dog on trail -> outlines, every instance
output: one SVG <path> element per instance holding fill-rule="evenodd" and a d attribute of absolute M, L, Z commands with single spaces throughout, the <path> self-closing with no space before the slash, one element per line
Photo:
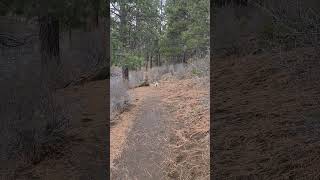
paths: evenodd
<path fill-rule="evenodd" d="M 153 83 L 154 87 L 158 87 L 159 85 L 160 84 L 156 81 Z"/>

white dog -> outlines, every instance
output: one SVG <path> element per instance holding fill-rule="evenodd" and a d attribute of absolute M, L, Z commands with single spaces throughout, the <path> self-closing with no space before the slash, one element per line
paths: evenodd
<path fill-rule="evenodd" d="M 159 84 L 156 80 L 154 83 L 155 88 L 156 87 L 160 86 L 159 85 Z"/>

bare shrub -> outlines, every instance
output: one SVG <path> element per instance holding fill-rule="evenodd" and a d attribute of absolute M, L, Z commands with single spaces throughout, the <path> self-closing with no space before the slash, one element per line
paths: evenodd
<path fill-rule="evenodd" d="M 187 64 L 183 64 L 179 63 L 180 64 L 175 64 L 174 67 L 174 74 L 178 79 L 182 79 L 186 77 L 187 69 Z"/>
<path fill-rule="evenodd" d="M 200 58 L 194 57 L 188 60 L 186 68 L 186 73 L 185 77 L 190 77 L 192 78 L 195 85 L 198 89 L 204 89 L 208 91 L 209 91 L 210 85 L 210 57 L 208 53 L 207 55 L 202 58 Z M 209 96 L 208 99 L 203 102 L 206 102 L 202 105 L 207 105 L 209 101 Z"/>
<path fill-rule="evenodd" d="M 121 112 L 127 108 L 130 102 L 130 97 L 127 91 L 128 90 L 128 86 L 124 83 L 121 76 L 112 76 L 110 80 L 110 110 L 111 120 L 114 121 L 117 114 L 121 113 Z"/>
<path fill-rule="evenodd" d="M 149 78 L 151 82 L 158 81 L 160 80 L 163 75 L 169 72 L 168 68 L 164 65 L 162 66 L 153 67 L 153 68 L 149 70 Z"/>
<path fill-rule="evenodd" d="M 129 87 L 135 87 L 139 85 L 143 82 L 144 78 L 143 75 L 143 71 L 139 71 L 137 70 L 135 71 L 130 71 L 129 76 Z"/>

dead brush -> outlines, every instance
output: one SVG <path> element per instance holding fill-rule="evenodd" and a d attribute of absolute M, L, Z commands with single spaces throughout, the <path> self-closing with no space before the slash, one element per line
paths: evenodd
<path fill-rule="evenodd" d="M 188 73 L 196 76 L 201 77 L 209 76 L 210 68 L 210 59 L 209 55 L 207 55 L 203 58 L 193 58 L 188 60 Z"/>
<path fill-rule="evenodd" d="M 198 84 L 196 85 L 192 85 L 191 91 L 196 90 L 204 95 L 198 95 L 188 99 L 186 102 L 182 103 L 180 99 L 176 99 L 173 101 L 169 101 L 170 104 L 177 104 L 177 110 L 175 111 L 177 120 L 172 127 L 169 143 L 169 154 L 166 159 L 165 163 L 167 167 L 166 170 L 167 176 L 171 179 L 191 180 L 192 179 L 210 179 L 210 159 L 209 136 L 209 118 L 205 115 L 208 113 L 209 107 L 208 101 L 203 100 L 209 97 L 209 93 L 205 93 L 202 91 L 210 91 L 206 86 L 200 86 L 194 78 L 179 81 L 181 87 L 175 91 L 180 95 L 184 93 L 184 96 L 191 92 L 186 91 L 186 87 L 192 84 Z M 195 103 L 193 108 L 186 108 L 184 103 L 188 104 Z M 200 87 L 193 87 L 198 86 Z"/>
<path fill-rule="evenodd" d="M 124 111 L 129 105 L 130 103 L 130 97 L 127 91 L 128 89 L 128 88 L 122 80 L 121 78 L 112 77 L 110 81 L 110 104 L 110 109 L 111 121 L 114 122 L 117 115 Z"/>
<path fill-rule="evenodd" d="M 143 71 L 139 71 L 137 70 L 135 71 L 130 71 L 129 76 L 129 88 L 137 87 L 138 86 L 142 83 L 144 79 L 143 75 Z"/>
<path fill-rule="evenodd" d="M 209 159 L 210 155 L 209 154 L 209 137 L 208 133 L 202 140 L 197 140 L 190 138 L 186 137 L 177 131 L 176 132 L 176 142 L 170 145 L 170 149 L 171 149 L 169 157 L 175 157 L 173 158 L 167 158 L 166 163 L 168 167 L 167 172 L 168 177 L 175 179 L 183 180 L 200 179 L 209 179 L 210 162 Z"/>

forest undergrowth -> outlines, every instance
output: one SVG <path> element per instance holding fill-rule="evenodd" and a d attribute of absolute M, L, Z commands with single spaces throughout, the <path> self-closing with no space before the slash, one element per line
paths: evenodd
<path fill-rule="evenodd" d="M 151 86 L 153 82 L 158 81 L 160 85 L 158 91 L 161 97 L 164 106 L 174 118 L 170 126 L 169 135 L 168 154 L 163 165 L 167 175 L 168 179 L 209 179 L 209 90 L 209 57 L 207 56 L 201 59 L 197 58 L 189 60 L 187 64 L 179 64 L 152 68 L 148 73 Z M 111 85 L 111 115 L 113 124 L 119 124 L 121 112 L 130 111 L 130 105 L 132 98 L 129 91 L 134 91 L 134 89 L 129 90 L 129 87 L 124 85 L 120 77 L 117 81 L 116 75 L 121 76 L 120 70 L 112 69 L 113 80 L 111 77 L 111 82 L 118 83 L 115 87 Z M 136 71 L 131 74 L 129 85 L 134 85 L 143 82 L 143 72 Z M 112 132 L 113 126 L 110 127 Z"/>

